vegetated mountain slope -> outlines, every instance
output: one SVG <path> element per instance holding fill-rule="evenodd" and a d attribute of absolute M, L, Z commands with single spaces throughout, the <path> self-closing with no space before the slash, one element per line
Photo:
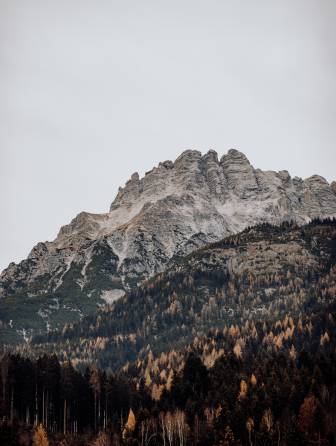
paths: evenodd
<path fill-rule="evenodd" d="M 304 314 L 292 317 L 287 315 L 276 320 L 268 321 L 261 319 L 246 320 L 245 324 L 226 326 L 222 329 L 212 329 L 205 335 L 196 336 L 190 344 L 179 350 L 170 350 L 155 355 L 149 348 L 144 355 L 133 364 L 128 364 L 122 369 L 138 380 L 143 380 L 155 400 L 159 400 L 165 390 L 171 390 L 173 382 L 183 369 L 190 353 L 199 357 L 208 369 L 221 366 L 236 368 L 240 368 L 240 378 L 245 379 L 249 386 L 254 387 L 259 378 L 267 376 L 259 371 L 268 363 L 272 368 L 280 357 L 285 367 L 286 363 L 294 363 L 308 353 L 320 361 L 316 366 L 324 366 L 321 356 L 326 353 L 336 352 L 336 300 L 323 306 L 316 304 L 310 306 Z M 224 387 L 234 387 L 238 396 L 240 379 L 230 379 L 226 374 Z M 222 395 L 216 400 L 212 395 L 205 404 L 214 407 L 221 404 Z M 175 397 L 184 400 L 185 405 L 190 395 L 185 392 L 177 393 Z M 219 388 L 223 385 L 217 382 L 213 389 L 214 393 Z M 309 387 L 309 379 L 304 385 Z M 270 385 L 276 386 L 274 381 Z"/>
<path fill-rule="evenodd" d="M 53 242 L 40 243 L 34 247 L 28 258 L 17 265 L 13 263 L 0 275 L 0 309 L 2 328 L 0 334 L 3 341 L 14 341 L 40 330 L 48 330 L 79 318 L 93 311 L 97 305 L 117 299 L 127 290 L 133 288 L 141 281 L 163 270 L 175 258 L 187 254 L 200 247 L 242 230 L 247 227 L 264 222 L 275 224 L 290 220 L 303 224 L 316 217 L 336 216 L 336 196 L 334 184 L 329 185 L 325 179 L 316 175 L 304 180 L 297 177 L 291 178 L 287 171 L 274 172 L 255 169 L 241 152 L 232 149 L 219 160 L 216 152 L 210 151 L 204 156 L 198 151 L 188 150 L 180 155 L 175 162 L 167 161 L 161 163 L 140 179 L 136 172 L 119 192 L 107 214 L 80 213 L 69 225 L 63 227 Z"/>
<path fill-rule="evenodd" d="M 116 374 L 105 374 L 94 365 L 83 372 L 74 369 L 69 360 L 60 365 L 54 355 L 33 359 L 17 355 L 5 354 L 0 357 L 0 418 L 0 444 L 27 444 L 37 430 L 52 444 L 66 444 L 70 446 L 99 445 L 142 444 L 200 446 L 229 445 L 233 446 L 270 445 L 334 446 L 336 442 L 336 301 L 323 307 L 315 305 L 300 317 L 286 316 L 273 322 L 248 321 L 242 326 L 232 326 L 210 331 L 209 336 L 199 336 L 185 349 L 154 355 L 149 349 L 145 357 Z"/>
<path fill-rule="evenodd" d="M 180 260 L 173 267 L 149 280 L 107 308 L 102 309 L 96 316 L 90 316 L 77 323 L 65 326 L 62 332 L 36 337 L 33 344 L 22 348 L 35 354 L 48 351 L 57 353 L 62 360 L 70 359 L 81 366 L 93 361 L 105 368 L 118 369 L 126 363 L 144 357 L 150 349 L 156 354 L 176 348 L 184 347 L 195 338 L 205 334 L 211 329 L 228 327 L 232 325 L 243 326 L 247 321 L 262 320 L 269 321 L 284 318 L 286 314 L 296 317 L 316 306 L 322 308 L 335 299 L 336 281 L 336 222 L 331 221 L 315 221 L 302 227 L 286 224 L 277 227 L 266 224 L 249 229 L 199 250 Z"/>

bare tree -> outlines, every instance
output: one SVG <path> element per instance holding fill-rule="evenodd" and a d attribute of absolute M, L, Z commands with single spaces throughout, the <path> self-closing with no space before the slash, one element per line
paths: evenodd
<path fill-rule="evenodd" d="M 175 415 L 175 423 L 177 435 L 179 442 L 179 446 L 185 446 L 186 444 L 189 428 L 189 427 L 186 421 L 186 417 L 184 412 L 179 410 L 177 410 L 174 415 Z"/>

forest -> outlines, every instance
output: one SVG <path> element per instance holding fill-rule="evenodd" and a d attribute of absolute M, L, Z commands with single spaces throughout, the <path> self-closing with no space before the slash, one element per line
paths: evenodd
<path fill-rule="evenodd" d="M 70 362 L 60 363 L 55 355 L 45 355 L 35 360 L 7 353 L 1 358 L 0 445 L 127 445 L 256 445 L 336 445 L 336 355 L 335 350 L 336 322 L 336 304 L 331 304 L 327 309 L 296 320 L 288 316 L 272 325 L 261 322 L 248 324 L 244 327 L 232 326 L 227 330 L 210 332 L 208 337 L 197 339 L 185 349 L 156 357 L 149 350 L 146 361 L 129 365 L 117 373 L 109 374 L 93 366 L 82 372 L 76 370 Z M 169 377 L 164 384 L 160 384 L 159 377 L 165 375 Z"/>
<path fill-rule="evenodd" d="M 279 227 L 264 225 L 248 230 L 198 251 L 183 259 L 178 259 L 173 267 L 149 280 L 120 300 L 78 323 L 65 326 L 63 330 L 35 337 L 27 343 L 2 349 L 0 360 L 0 445 L 55 446 L 113 446 L 117 445 L 200 446 L 236 445 L 247 446 L 336 445 L 336 221 L 317 221 L 300 228 L 289 223 Z"/>

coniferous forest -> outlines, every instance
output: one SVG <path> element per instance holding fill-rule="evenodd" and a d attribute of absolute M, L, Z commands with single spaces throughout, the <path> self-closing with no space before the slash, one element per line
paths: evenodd
<path fill-rule="evenodd" d="M 125 298 L 76 324 L 65 327 L 63 331 L 35 337 L 27 344 L 3 349 L 0 364 L 0 445 L 100 445 L 161 445 L 165 446 L 270 445 L 318 445 L 331 446 L 336 444 L 336 252 L 335 221 L 315 221 L 302 228 L 287 224 L 277 228 L 267 225 L 251 229 L 201 250 L 184 259 L 178 259 L 171 269 L 144 284 Z M 231 260 L 235 254 L 245 269 L 235 272 L 226 267 L 226 256 L 229 249 Z M 149 317 L 144 325 L 143 320 L 145 313 Z"/>
<path fill-rule="evenodd" d="M 204 445 L 274 445 L 282 444 L 295 445 L 334 445 L 336 440 L 336 359 L 334 339 L 336 334 L 336 306 L 323 315 L 315 315 L 309 320 L 301 321 L 284 320 L 265 333 L 262 326 L 246 329 L 243 338 L 248 337 L 243 352 L 237 349 L 233 353 L 222 354 L 207 367 L 202 360 L 200 349 L 220 348 L 223 342 L 223 333 L 218 332 L 187 349 L 182 367 L 172 375 L 167 386 L 157 395 L 158 387 L 149 382 L 151 378 L 140 376 L 136 367 L 111 375 L 92 367 L 82 372 L 78 371 L 69 363 L 60 364 L 55 356 L 45 356 L 33 360 L 17 355 L 5 354 L 1 360 L 1 444 L 30 444 L 33 430 L 43 430 L 46 442 L 32 444 L 107 445 L 111 444 Z M 279 335 L 283 340 L 283 346 L 274 352 L 272 344 Z M 160 362 L 151 357 L 150 361 L 153 367 L 160 367 Z M 179 362 L 176 353 L 172 360 Z M 299 345 L 305 346 L 300 352 Z M 307 336 L 310 342 L 305 344 Z"/>

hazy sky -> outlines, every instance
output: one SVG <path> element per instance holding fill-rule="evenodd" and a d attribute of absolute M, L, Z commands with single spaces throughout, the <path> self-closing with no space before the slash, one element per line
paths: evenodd
<path fill-rule="evenodd" d="M 336 0 L 247 0 L 109 1 L 38 1 L 0 0 L 0 184 L 1 192 L 0 249 L 0 269 L 25 257 L 36 242 L 54 239 L 60 226 L 67 223 L 80 211 L 105 212 L 118 189 L 135 170 L 142 174 L 161 161 L 175 158 L 183 149 L 196 148 L 204 152 L 211 148 L 221 155 L 230 148 L 238 148 L 246 154 L 254 166 L 274 170 L 288 169 L 292 175 L 307 177 L 316 172 L 331 180 L 336 179 Z"/>

